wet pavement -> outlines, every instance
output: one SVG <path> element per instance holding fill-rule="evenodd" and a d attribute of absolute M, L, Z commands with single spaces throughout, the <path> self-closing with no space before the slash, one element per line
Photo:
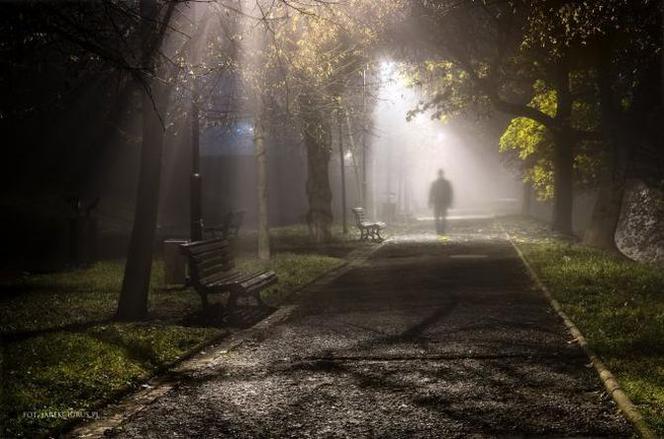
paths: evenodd
<path fill-rule="evenodd" d="M 109 434 L 116 437 L 192 438 L 315 437 L 436 437 L 441 438 L 538 436 L 549 437 L 629 437 L 634 433 L 604 391 L 596 373 L 541 294 L 533 288 L 524 267 L 510 243 L 499 234 L 487 235 L 466 230 L 443 240 L 429 233 L 402 237 L 386 243 L 366 261 L 329 284 L 302 295 L 297 310 L 289 317 L 227 353 L 220 353 L 214 367 L 182 376 L 179 385 Z"/>

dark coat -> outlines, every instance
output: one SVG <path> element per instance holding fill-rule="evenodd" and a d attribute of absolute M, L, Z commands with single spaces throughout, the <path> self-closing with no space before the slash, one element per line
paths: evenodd
<path fill-rule="evenodd" d="M 433 207 L 440 209 L 440 208 L 447 209 L 451 205 L 453 198 L 453 194 L 451 184 L 445 178 L 439 178 L 432 183 L 429 196 L 429 204 Z"/>

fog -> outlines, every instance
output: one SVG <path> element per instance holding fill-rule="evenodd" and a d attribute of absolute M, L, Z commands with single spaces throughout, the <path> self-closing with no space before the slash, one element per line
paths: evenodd
<path fill-rule="evenodd" d="M 497 148 L 501 122 L 483 120 L 477 124 L 471 115 L 442 122 L 425 113 L 408 121 L 405 116 L 424 98 L 419 90 L 408 86 L 401 73 L 399 64 L 389 59 L 379 63 L 377 82 L 372 81 L 367 104 L 373 111 L 367 141 L 367 201 L 363 204 L 361 193 L 361 158 L 359 138 L 345 140 L 346 216 L 353 206 L 364 204 L 372 217 L 391 223 L 411 218 L 431 218 L 428 200 L 429 187 L 441 168 L 453 187 L 455 197 L 449 216 L 484 216 L 518 211 L 522 189 L 519 180 L 503 166 Z M 203 73 L 203 66 L 211 60 L 203 60 L 202 44 L 193 47 L 192 62 L 199 76 L 199 93 L 210 101 L 203 117 L 232 113 L 235 117 L 201 128 L 200 144 L 204 224 L 217 224 L 229 210 L 246 210 L 246 225 L 253 228 L 257 217 L 256 182 L 252 114 L 258 111 L 260 103 L 252 93 L 252 84 L 260 81 L 262 56 L 260 32 L 247 17 L 242 17 L 234 30 L 243 36 L 239 40 L 238 76 L 216 72 Z M 287 140 L 268 137 L 269 218 L 272 225 L 285 225 L 302 220 L 307 209 L 305 189 L 306 173 L 306 154 L 295 132 L 280 134 Z M 184 230 L 189 218 L 180 207 L 188 203 L 188 169 L 192 159 L 186 139 L 181 139 L 166 161 L 162 222 Z M 342 210 L 338 152 L 335 144 L 330 165 L 330 182 L 333 194 L 332 205 L 335 221 L 340 221 Z M 216 22 L 201 16 L 202 5 L 197 5 L 202 41 L 219 31 Z M 494 134 L 486 135 L 486 124 L 493 124 Z"/>
<path fill-rule="evenodd" d="M 476 122 L 471 119 L 459 118 L 444 122 L 433 118 L 427 113 L 420 114 L 408 121 L 407 117 L 408 111 L 416 107 L 421 98 L 420 90 L 407 85 L 399 66 L 391 61 L 383 61 L 380 68 L 380 85 L 373 114 L 373 128 L 369 143 L 370 159 L 372 212 L 376 216 L 402 218 L 407 217 L 423 219 L 432 215 L 428 207 L 428 194 L 430 185 L 441 168 L 453 187 L 454 199 L 449 216 L 480 216 L 514 212 L 519 208 L 521 189 L 519 179 L 502 164 L 498 151 L 498 135 L 491 136 L 479 135 L 489 121 Z"/>

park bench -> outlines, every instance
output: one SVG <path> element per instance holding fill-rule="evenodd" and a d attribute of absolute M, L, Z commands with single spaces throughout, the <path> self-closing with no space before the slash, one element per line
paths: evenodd
<path fill-rule="evenodd" d="M 355 216 L 356 224 L 360 232 L 360 240 L 370 240 L 375 242 L 379 242 L 383 240 L 380 233 L 385 227 L 385 223 L 381 222 L 370 222 L 366 220 L 366 215 L 364 209 L 360 207 L 351 208 Z"/>
<path fill-rule="evenodd" d="M 229 293 L 227 304 L 228 309 L 234 307 L 239 296 L 254 296 L 258 306 L 265 306 L 260 296 L 260 291 L 272 285 L 278 281 L 276 274 L 270 271 L 251 273 L 245 273 L 234 270 L 234 259 L 231 247 L 227 240 L 220 238 L 190 242 L 180 246 L 189 261 L 190 277 L 191 284 L 201 297 L 202 305 L 205 310 L 208 306 L 208 295 L 216 293 Z"/>
<path fill-rule="evenodd" d="M 215 226 L 205 228 L 205 231 L 209 233 L 214 238 L 223 238 L 228 240 L 232 240 L 238 237 L 240 228 L 241 228 L 246 210 L 235 210 L 227 213 L 223 218 L 221 223 Z"/>

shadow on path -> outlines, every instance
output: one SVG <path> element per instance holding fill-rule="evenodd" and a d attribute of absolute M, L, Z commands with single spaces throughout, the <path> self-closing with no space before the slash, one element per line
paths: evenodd
<path fill-rule="evenodd" d="M 267 329 L 260 337 L 245 342 L 239 349 L 220 355 L 217 368 L 181 382 L 177 390 L 154 402 L 113 433 L 118 437 L 255 437 L 479 437 L 630 437 L 632 429 L 616 410 L 580 348 L 568 342 L 571 337 L 539 292 L 533 290 L 524 268 L 509 244 L 494 237 L 485 240 L 465 234 L 443 241 L 419 236 L 387 244 L 369 260 L 324 287 L 303 295 L 300 310 L 289 319 Z"/>

